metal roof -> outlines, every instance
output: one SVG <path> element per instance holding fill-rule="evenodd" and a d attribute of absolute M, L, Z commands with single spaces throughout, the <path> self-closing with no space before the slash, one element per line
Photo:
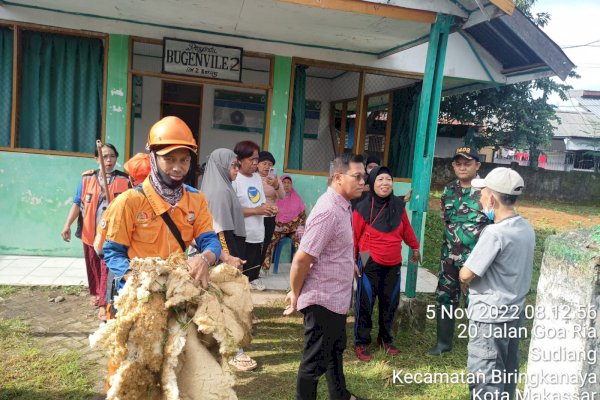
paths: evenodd
<path fill-rule="evenodd" d="M 555 127 L 554 136 L 558 138 L 563 137 L 600 138 L 600 117 L 582 108 L 578 107 L 578 108 L 566 110 L 558 110 L 556 114 L 560 119 L 560 123 L 552 123 Z"/>
<path fill-rule="evenodd" d="M 576 101 L 579 105 L 595 115 L 595 116 L 600 118 L 600 91 L 576 90 L 570 90 L 569 93 L 570 98 Z"/>
<path fill-rule="evenodd" d="M 545 68 L 549 68 L 563 80 L 575 66 L 557 44 L 552 41 L 547 35 L 519 10 L 515 9 L 513 15 L 503 15 L 481 23 L 467 27 L 463 30 L 468 34 L 501 63 L 503 68 L 502 73 L 508 76 L 526 73 Z"/>

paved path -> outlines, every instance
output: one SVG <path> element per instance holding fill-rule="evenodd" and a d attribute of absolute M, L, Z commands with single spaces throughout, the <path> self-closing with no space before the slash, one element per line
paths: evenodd
<path fill-rule="evenodd" d="M 62 286 L 81 285 L 87 285 L 87 281 L 84 258 L 24 256 L 0 255 L 0 284 L 7 285 L 22 285 L 26 286 L 39 285 L 58 285 Z M 289 286 L 289 274 L 290 264 L 281 263 L 277 274 L 269 272 L 262 278 L 266 289 L 286 291 Z M 424 293 L 434 293 L 437 283 L 437 277 L 423 268 L 419 268 L 417 280 L 417 292 Z M 406 267 L 402 267 L 402 284 L 406 283 Z"/>

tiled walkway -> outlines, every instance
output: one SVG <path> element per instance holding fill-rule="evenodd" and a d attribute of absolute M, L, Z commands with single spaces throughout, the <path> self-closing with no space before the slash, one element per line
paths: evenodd
<path fill-rule="evenodd" d="M 13 285 L 87 285 L 87 280 L 84 258 L 64 257 L 17 256 L 5 255 L 0 255 L 0 284 Z"/>
<path fill-rule="evenodd" d="M 61 286 L 80 285 L 87 285 L 87 280 L 84 259 L 71 257 L 49 257 L 0 255 L 0 284 L 29 286 L 34 285 L 57 285 Z M 289 286 L 289 274 L 290 264 L 280 264 L 279 271 L 276 275 L 270 271 L 262 279 L 267 290 L 286 290 Z M 417 292 L 426 293 L 434 293 L 438 278 L 423 268 L 419 268 L 417 282 Z M 406 267 L 402 267 L 402 284 L 406 283 Z"/>

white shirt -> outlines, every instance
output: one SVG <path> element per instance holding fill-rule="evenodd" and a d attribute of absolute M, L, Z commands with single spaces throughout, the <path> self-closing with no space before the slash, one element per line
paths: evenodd
<path fill-rule="evenodd" d="M 242 173 L 238 173 L 236 180 L 232 184 L 242 208 L 255 208 L 260 206 L 266 202 L 266 199 L 261 178 L 259 174 L 255 173 L 250 177 L 245 177 Z M 261 214 L 260 216 L 251 216 L 245 217 L 246 243 L 263 243 L 265 234 L 264 223 L 264 218 Z"/>

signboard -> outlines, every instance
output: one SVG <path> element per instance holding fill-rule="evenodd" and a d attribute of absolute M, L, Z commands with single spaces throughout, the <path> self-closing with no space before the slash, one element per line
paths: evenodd
<path fill-rule="evenodd" d="M 238 47 L 225 46 L 168 38 L 164 38 L 163 43 L 163 72 L 167 73 L 194 76 L 197 77 L 241 82 L 242 58 L 243 49 Z"/>

